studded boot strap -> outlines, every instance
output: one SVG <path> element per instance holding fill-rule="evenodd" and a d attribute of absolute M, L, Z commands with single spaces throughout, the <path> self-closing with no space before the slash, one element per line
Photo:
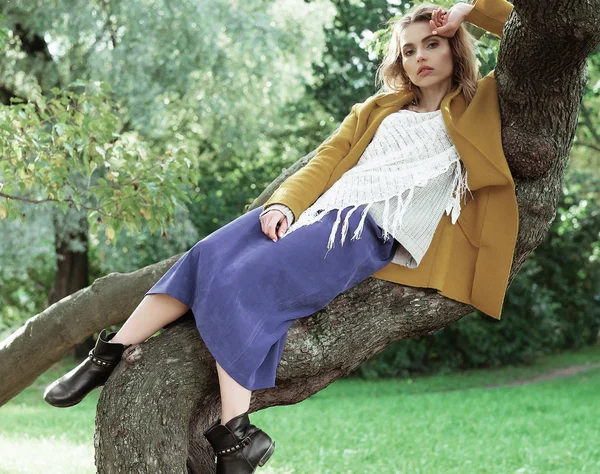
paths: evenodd
<path fill-rule="evenodd" d="M 93 349 L 88 352 L 89 357 L 92 361 L 92 362 L 101 367 L 110 367 L 115 366 L 119 363 L 118 362 L 114 362 L 103 359 L 96 356 L 94 355 L 93 350 Z"/>
<path fill-rule="evenodd" d="M 247 437 L 243 439 L 235 445 L 229 448 L 216 452 L 217 455 L 221 455 L 233 452 L 238 450 L 248 445 L 251 441 L 251 437 L 247 435 Z"/>

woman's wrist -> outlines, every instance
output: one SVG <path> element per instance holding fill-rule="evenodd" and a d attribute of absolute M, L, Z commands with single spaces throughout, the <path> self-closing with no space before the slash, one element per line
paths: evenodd
<path fill-rule="evenodd" d="M 460 2 L 456 4 L 455 3 L 454 8 L 458 8 L 464 21 L 465 21 L 470 12 L 473 10 L 474 6 L 473 4 L 462 2 Z"/>

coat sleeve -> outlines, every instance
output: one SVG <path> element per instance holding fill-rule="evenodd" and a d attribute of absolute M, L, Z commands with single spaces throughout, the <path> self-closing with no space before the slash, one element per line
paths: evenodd
<path fill-rule="evenodd" d="M 328 181 L 337 165 L 348 153 L 352 147 L 358 122 L 358 112 L 357 108 L 361 103 L 353 105 L 351 112 L 345 117 L 337 131 L 317 148 L 314 156 L 306 165 L 284 180 L 271 196 L 264 204 L 264 208 L 272 204 L 282 204 L 290 208 L 296 221 L 300 214 L 316 201 L 324 191 Z"/>
<path fill-rule="evenodd" d="M 471 4 L 473 7 L 471 11 L 466 17 L 466 21 L 497 35 L 502 38 L 504 25 L 513 9 L 513 5 L 505 0 L 472 0 Z"/>

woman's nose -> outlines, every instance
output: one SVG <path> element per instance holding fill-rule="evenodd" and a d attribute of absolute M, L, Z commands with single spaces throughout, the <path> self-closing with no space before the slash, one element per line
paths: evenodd
<path fill-rule="evenodd" d="M 417 60 L 425 59 L 426 57 L 426 51 L 423 49 L 418 49 L 416 54 Z"/>

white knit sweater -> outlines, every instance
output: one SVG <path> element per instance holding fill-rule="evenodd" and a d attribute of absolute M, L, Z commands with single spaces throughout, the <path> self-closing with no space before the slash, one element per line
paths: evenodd
<path fill-rule="evenodd" d="M 344 243 L 349 225 L 349 216 L 360 206 L 365 205 L 360 221 L 353 234 L 352 239 L 360 238 L 367 211 L 383 232 L 384 241 L 392 236 L 400 243 L 391 262 L 413 268 L 419 265 L 431 242 L 436 228 L 445 211 L 451 218 L 452 224 L 456 223 L 460 210 L 460 202 L 467 192 L 466 171 L 446 130 L 441 111 L 420 113 L 403 109 L 386 117 L 382 122 L 356 165 L 345 173 L 307 209 L 294 222 L 291 210 L 282 204 L 274 204 L 263 210 L 260 216 L 273 209 L 280 209 L 288 219 L 288 229 L 281 239 L 300 228 L 322 219 L 329 211 L 337 209 L 337 217 L 333 225 L 327 247 L 333 249 L 338 227 L 342 226 L 340 244 Z M 352 207 L 341 224 L 341 210 L 351 205 Z"/>

